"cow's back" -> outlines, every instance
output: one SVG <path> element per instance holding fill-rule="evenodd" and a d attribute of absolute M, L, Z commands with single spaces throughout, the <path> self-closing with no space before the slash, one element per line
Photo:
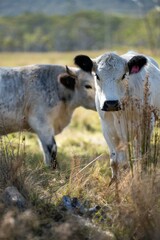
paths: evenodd
<path fill-rule="evenodd" d="M 65 72 L 65 68 L 63 66 L 49 65 L 31 65 L 26 67 L 4 68 L 0 68 L 0 133 L 4 134 L 21 130 L 22 129 L 29 129 L 28 120 L 28 115 L 38 107 L 47 108 L 54 107 L 59 99 L 58 90 L 58 85 L 57 78 L 60 73 Z"/>

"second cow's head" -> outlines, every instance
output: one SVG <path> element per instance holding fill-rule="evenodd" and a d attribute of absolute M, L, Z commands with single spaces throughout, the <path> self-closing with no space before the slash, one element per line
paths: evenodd
<path fill-rule="evenodd" d="M 133 57 L 128 61 L 114 53 L 106 53 L 95 59 L 91 59 L 85 55 L 79 55 L 75 57 L 75 64 L 79 66 L 83 70 L 87 72 L 95 72 L 96 79 L 95 83 L 96 89 L 96 100 L 98 103 L 100 110 L 105 111 L 116 111 L 121 110 L 121 101 L 124 97 L 126 92 L 126 73 L 131 79 L 134 74 L 134 78 L 140 73 L 143 67 L 147 64 L 147 60 L 144 56 L 138 55 Z M 134 85 L 133 80 L 130 86 L 130 90 L 134 92 Z"/>
<path fill-rule="evenodd" d="M 77 107 L 81 106 L 88 109 L 95 110 L 96 110 L 95 103 L 95 88 L 94 77 L 92 73 L 83 70 L 78 68 L 70 68 L 66 66 L 66 72 L 62 74 L 60 74 L 58 80 L 59 80 L 60 88 L 61 99 L 66 102 L 69 101 L 73 107 Z"/>

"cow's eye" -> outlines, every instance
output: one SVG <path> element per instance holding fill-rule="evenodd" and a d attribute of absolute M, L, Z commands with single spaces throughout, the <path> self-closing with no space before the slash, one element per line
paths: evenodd
<path fill-rule="evenodd" d="M 90 85 L 85 85 L 85 88 L 90 89 L 92 89 L 92 86 Z"/>
<path fill-rule="evenodd" d="M 96 74 L 96 76 L 97 80 L 100 80 L 99 76 Z"/>
<path fill-rule="evenodd" d="M 126 76 L 126 72 L 122 77 L 121 79 L 123 80 Z"/>

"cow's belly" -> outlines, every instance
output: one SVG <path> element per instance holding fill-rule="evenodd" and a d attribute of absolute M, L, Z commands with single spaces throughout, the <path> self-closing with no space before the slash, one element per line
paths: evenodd
<path fill-rule="evenodd" d="M 0 134 L 2 134 L 2 135 L 14 132 L 16 132 L 24 130 L 29 130 L 29 127 L 26 119 L 22 113 L 20 112 L 9 111 L 7 112 L 0 112 Z"/>

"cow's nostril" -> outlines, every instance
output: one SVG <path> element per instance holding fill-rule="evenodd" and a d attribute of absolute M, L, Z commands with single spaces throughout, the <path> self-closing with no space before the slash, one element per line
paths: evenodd
<path fill-rule="evenodd" d="M 105 111 L 116 111 L 121 110 L 120 104 L 118 100 L 114 100 L 110 101 L 105 101 L 103 105 L 103 108 L 100 110 Z"/>
<path fill-rule="evenodd" d="M 108 108 L 108 106 L 107 101 L 105 101 L 103 106 L 104 107 L 102 108 L 107 110 Z"/>

